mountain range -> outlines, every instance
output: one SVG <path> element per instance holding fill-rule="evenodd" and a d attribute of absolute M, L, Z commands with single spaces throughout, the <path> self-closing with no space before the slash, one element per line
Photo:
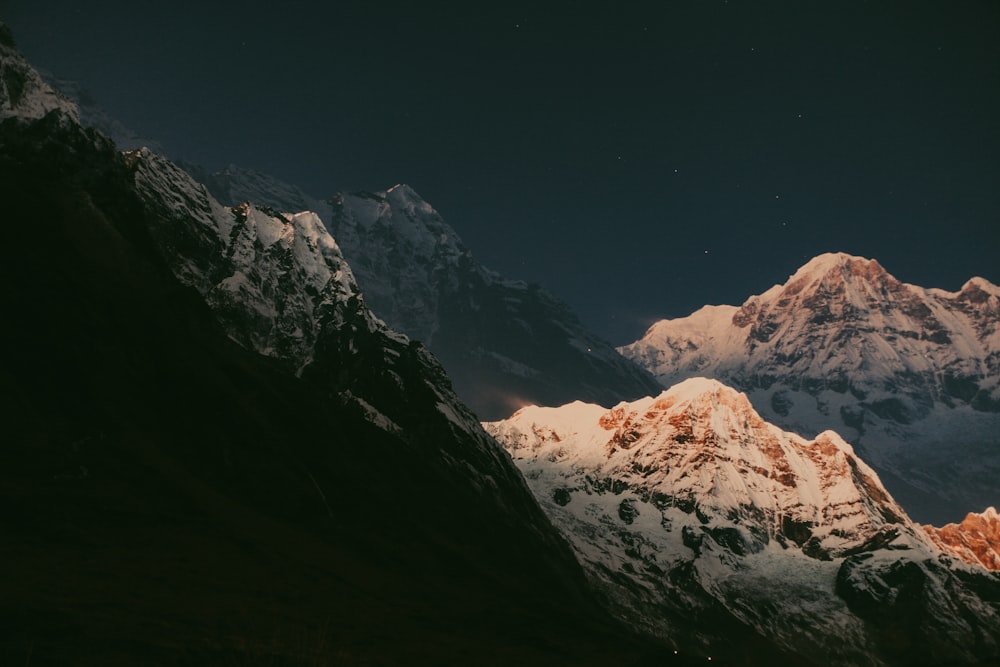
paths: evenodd
<path fill-rule="evenodd" d="M 622 355 L 585 329 L 568 307 L 539 287 L 506 279 L 479 265 L 439 214 L 408 186 L 318 199 L 267 176 L 234 166 L 214 175 L 146 149 L 117 145 L 87 122 L 130 137 L 104 115 L 56 92 L 25 61 L 0 23 L 0 202 L 6 233 L 0 306 L 14 326 L 3 328 L 4 527 L 0 550 L 13 577 L 0 604 L 0 655 L 10 664 L 705 664 L 979 664 L 1000 658 L 999 520 L 993 508 L 940 528 L 911 521 L 911 502 L 929 515 L 995 498 L 993 440 L 997 412 L 996 287 L 976 278 L 955 294 L 902 285 L 872 261 L 842 255 L 820 256 L 788 281 L 739 307 L 709 307 L 682 321 L 660 323 Z M 935 453 L 947 427 L 962 435 Z M 898 504 L 896 487 L 914 496 Z"/>
<path fill-rule="evenodd" d="M 843 434 L 884 479 L 888 487 L 918 520 L 934 523 L 951 521 L 996 503 L 1000 485 L 1000 288 L 982 278 L 970 278 L 957 293 L 919 287 L 898 281 L 876 261 L 833 252 L 810 260 L 784 283 L 748 299 L 740 306 L 707 306 L 686 317 L 656 322 L 639 341 L 619 348 L 621 352 L 652 372 L 665 388 L 690 376 L 712 377 L 745 392 L 765 419 L 807 437 L 831 428 Z"/>

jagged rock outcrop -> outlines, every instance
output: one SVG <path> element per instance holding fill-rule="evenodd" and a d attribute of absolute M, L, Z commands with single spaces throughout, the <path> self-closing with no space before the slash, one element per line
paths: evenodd
<path fill-rule="evenodd" d="M 312 361 L 322 327 L 338 328 L 354 314 L 345 311 L 356 309 L 369 331 L 384 330 L 361 304 L 359 290 L 348 263 L 316 214 L 308 211 L 290 215 L 246 203 L 231 208 L 223 207 L 184 171 L 166 159 L 144 148 L 128 153 L 125 159 L 134 172 L 137 189 L 150 205 L 163 212 L 163 222 L 151 228 L 178 278 L 199 290 L 234 339 L 252 350 L 291 362 L 297 371 Z"/>
<path fill-rule="evenodd" d="M 992 571 L 1000 571 L 1000 516 L 995 508 L 991 506 L 981 513 L 969 513 L 962 522 L 949 524 L 939 528 L 928 525 L 921 526 L 943 552 L 949 553 L 966 562 L 980 565 Z"/>

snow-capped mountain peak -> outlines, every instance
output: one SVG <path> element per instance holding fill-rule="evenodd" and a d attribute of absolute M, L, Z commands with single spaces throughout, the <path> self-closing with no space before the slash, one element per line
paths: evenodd
<path fill-rule="evenodd" d="M 860 549 L 873 540 L 892 538 L 906 522 L 905 513 L 882 486 L 877 474 L 855 455 L 853 448 L 832 430 L 808 440 L 767 423 L 752 407 L 746 395 L 712 379 L 690 378 L 656 396 L 618 405 L 610 410 L 577 402 L 560 408 L 525 407 L 508 420 L 487 426 L 521 465 L 529 478 L 538 473 L 563 487 L 567 504 L 578 494 L 583 498 L 601 489 L 593 480 L 609 477 L 656 506 L 685 508 L 703 521 L 732 528 L 746 551 L 760 551 L 772 540 L 818 558 L 828 558 Z M 554 470 L 576 470 L 573 477 Z"/>
<path fill-rule="evenodd" d="M 525 407 L 506 421 L 484 424 L 509 452 L 544 509 L 572 542 L 582 563 L 627 619 L 667 638 L 695 618 L 693 634 L 711 646 L 749 629 L 793 653 L 830 665 L 910 664 L 918 660 L 976 662 L 996 653 L 1000 618 L 985 602 L 997 580 L 982 568 L 949 559 L 891 497 L 876 474 L 836 432 L 826 431 L 809 440 L 769 424 L 753 409 L 747 396 L 714 380 L 693 377 L 657 395 L 607 409 L 578 402 L 555 408 Z M 904 648 L 884 641 L 895 633 L 918 638 Z"/>
<path fill-rule="evenodd" d="M 984 292 L 991 297 L 1000 297 L 1000 287 L 981 277 L 976 276 L 969 279 L 961 288 L 960 293 L 966 293 L 976 291 Z"/>
<path fill-rule="evenodd" d="M 966 456 L 943 453 L 961 447 L 983 452 L 982 464 L 1000 473 L 993 443 L 1000 428 L 1000 288 L 982 278 L 969 279 L 958 293 L 924 288 L 898 281 L 875 260 L 831 252 L 810 260 L 783 283 L 749 298 L 740 306 L 707 306 L 686 317 L 660 321 L 651 326 L 642 339 L 618 350 L 653 373 L 664 387 L 697 375 L 717 378 L 746 392 L 767 420 L 804 435 L 832 428 L 863 448 L 868 459 L 907 497 L 922 520 L 936 521 L 996 502 L 996 475 L 976 472 L 973 484 L 937 483 L 937 479 L 953 479 L 952 472 Z M 954 439 L 955 420 L 961 420 L 964 442 Z"/>
<path fill-rule="evenodd" d="M 818 255 L 799 268 L 788 281 L 792 283 L 800 280 L 812 278 L 817 279 L 840 274 L 844 279 L 859 278 L 874 280 L 887 275 L 886 271 L 876 260 L 852 255 L 842 252 L 832 252 Z"/>
<path fill-rule="evenodd" d="M 445 257 L 452 263 L 457 262 L 458 258 L 469 254 L 455 230 L 443 220 L 438 212 L 411 187 L 405 184 L 398 184 L 382 192 L 368 192 L 340 194 L 335 197 L 334 206 L 336 211 L 364 230 L 382 235 L 390 232 L 406 240 L 411 247 L 405 250 L 400 247 L 399 252 L 413 253 L 420 256 Z"/>
<path fill-rule="evenodd" d="M 417 211 L 424 213 L 437 213 L 431 205 L 425 200 L 409 185 L 401 183 L 388 188 L 385 192 L 386 197 L 395 205 L 400 208 Z"/>

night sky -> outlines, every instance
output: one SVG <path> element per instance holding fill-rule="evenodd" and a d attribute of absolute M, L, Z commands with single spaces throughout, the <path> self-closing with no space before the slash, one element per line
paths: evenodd
<path fill-rule="evenodd" d="M 246 2 L 0 0 L 0 13 L 30 61 L 62 78 L 81 81 L 113 116 L 164 145 L 170 155 L 218 168 L 231 162 L 273 174 L 319 196 L 408 182 L 442 214 L 481 262 L 509 277 L 534 281 L 568 301 L 595 330 L 617 345 L 636 339 L 654 319 L 684 315 L 707 303 L 738 303 L 784 279 L 812 255 L 839 250 L 878 259 L 897 279 L 956 291 L 973 274 L 1000 283 L 1000 6 L 999 2 L 768 2 L 737 0 L 518 3 Z"/>

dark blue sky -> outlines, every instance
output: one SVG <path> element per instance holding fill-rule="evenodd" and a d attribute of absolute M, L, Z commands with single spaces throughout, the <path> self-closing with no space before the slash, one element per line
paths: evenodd
<path fill-rule="evenodd" d="M 684 315 L 706 303 L 736 303 L 783 280 L 810 257 L 834 249 L 875 258 L 903 281 L 955 290 L 971 275 L 1000 280 L 1000 2 L 779 2 L 706 0 L 665 2 L 434 3 L 327 2 L 241 3 L 1 0 L 0 11 L 29 60 L 63 78 L 80 80 L 115 117 L 163 143 L 172 155 L 219 167 L 232 162 L 274 174 L 322 197 L 340 190 L 376 190 L 407 181 L 438 209 L 482 262 L 509 277 L 536 281 L 571 303 L 591 326 L 616 344 L 630 342 L 658 317 Z"/>

